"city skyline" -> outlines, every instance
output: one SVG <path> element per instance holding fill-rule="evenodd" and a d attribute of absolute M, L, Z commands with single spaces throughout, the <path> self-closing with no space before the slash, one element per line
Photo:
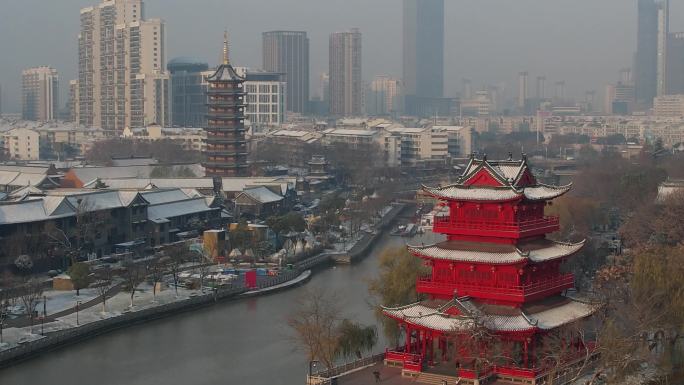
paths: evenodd
<path fill-rule="evenodd" d="M 588 89 L 602 90 L 604 84 L 615 80 L 620 67 L 632 67 L 632 58 L 636 48 L 636 2 L 609 0 L 599 3 L 581 0 L 569 7 L 524 0 L 513 5 L 494 0 L 478 2 L 468 1 L 446 4 L 445 96 L 452 96 L 459 90 L 462 77 L 472 79 L 475 91 L 487 84 L 507 83 L 508 92 L 514 95 L 516 76 L 523 69 L 534 77 L 544 75 L 550 83 L 559 80 L 567 81 L 567 95 L 579 97 Z M 317 79 L 327 66 L 327 38 L 331 32 L 357 27 L 364 31 L 365 48 L 369 54 L 364 55 L 364 81 L 368 82 L 377 74 L 401 77 L 401 38 L 402 22 L 401 2 L 380 0 L 360 14 L 349 11 L 364 2 L 357 0 L 336 4 L 306 0 L 297 0 L 298 6 L 280 4 L 272 0 L 261 0 L 239 5 L 248 13 L 270 9 L 258 22 L 245 23 L 239 16 L 210 15 L 201 25 L 190 28 L 182 20 L 208 16 L 202 12 L 204 0 L 191 7 L 185 2 L 175 1 L 147 0 L 146 13 L 165 19 L 168 29 L 168 59 L 178 56 L 195 56 L 205 59 L 212 65 L 218 63 L 220 47 L 203 36 L 216 35 L 226 27 L 234 31 L 234 55 L 238 65 L 259 68 L 261 64 L 261 33 L 274 29 L 294 29 L 308 31 L 311 41 L 311 89 L 318 88 Z M 18 36 L 26 36 L 17 42 L 32 46 L 30 50 L 14 50 L 15 54 L 0 63 L 0 81 L 3 91 L 3 112 L 16 112 L 20 111 L 20 72 L 22 68 L 48 64 L 58 70 L 65 82 L 76 78 L 77 58 L 78 10 L 93 3 L 85 0 L 66 0 L 57 5 L 40 4 L 41 13 L 27 11 L 37 5 L 37 0 L 23 2 L 5 5 L 11 18 L 0 16 L 0 47 L 13 46 Z M 670 31 L 684 30 L 684 4 L 672 0 Z M 591 56 L 594 60 L 591 72 L 587 70 L 583 60 Z M 303 8 L 322 16 L 313 20 Z M 224 1 L 226 9 L 236 6 L 233 1 Z M 66 100 L 66 90 L 63 86 L 60 100 Z M 63 21 L 57 26 L 49 21 L 55 18 Z M 571 34 L 576 37 L 571 41 L 562 38 Z M 377 18 L 385 18 L 387 22 L 377 24 Z M 612 51 L 601 53 L 608 46 Z M 49 34 L 52 39 L 40 39 Z"/>

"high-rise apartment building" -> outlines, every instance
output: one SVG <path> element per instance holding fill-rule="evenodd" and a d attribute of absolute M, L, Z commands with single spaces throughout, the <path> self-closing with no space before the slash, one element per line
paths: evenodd
<path fill-rule="evenodd" d="M 159 19 L 145 19 L 143 0 L 107 0 L 96 6 L 81 9 L 81 28 L 78 39 L 79 43 L 79 123 L 88 127 L 98 127 L 106 130 L 113 135 L 119 135 L 125 127 L 142 127 L 153 122 L 164 126 L 170 123 L 169 76 L 164 72 L 165 56 L 165 23 Z"/>
<path fill-rule="evenodd" d="M 363 114 L 362 54 L 362 36 L 360 30 L 355 28 L 348 32 L 338 32 L 331 34 L 329 44 L 330 114 L 338 116 L 358 116 Z"/>
<path fill-rule="evenodd" d="M 668 94 L 667 63 L 669 32 L 669 0 L 660 0 L 658 7 L 658 13 L 657 50 L 657 95 L 660 96 Z"/>
<path fill-rule="evenodd" d="M 536 97 L 538 100 L 542 100 L 546 98 L 546 77 L 544 76 L 538 76 L 536 80 Z"/>
<path fill-rule="evenodd" d="M 73 122 L 77 124 L 80 121 L 79 116 L 79 89 L 78 80 L 70 80 L 69 85 L 69 99 L 67 103 L 67 108 L 69 112 L 69 121 Z"/>
<path fill-rule="evenodd" d="M 285 81 L 287 85 L 287 99 L 286 103 L 288 111 L 299 113 L 308 112 L 309 94 L 310 90 L 309 81 L 310 77 L 309 70 L 309 39 L 306 32 L 300 31 L 269 31 L 262 34 L 263 46 L 263 67 L 265 71 L 284 74 Z"/>
<path fill-rule="evenodd" d="M 425 105 L 444 97 L 444 0 L 404 0 L 403 7 L 403 81 L 405 89 L 407 110 L 410 114 L 421 109 L 421 105 Z"/>
<path fill-rule="evenodd" d="M 528 82 L 529 76 L 528 72 L 519 72 L 518 99 L 518 108 L 522 110 L 526 108 L 526 102 L 528 98 Z"/>
<path fill-rule="evenodd" d="M 625 115 L 631 113 L 635 99 L 635 92 L 633 84 L 620 81 L 614 85 L 607 85 L 605 95 L 604 113 L 608 114 Z"/>
<path fill-rule="evenodd" d="M 463 78 L 462 81 L 462 96 L 461 94 L 462 99 L 471 99 L 473 96 L 473 92 L 471 79 Z"/>
<path fill-rule="evenodd" d="M 169 62 L 168 69 L 171 75 L 173 106 L 173 125 L 177 127 L 206 127 L 208 110 L 207 99 L 207 94 L 209 90 L 209 79 L 215 74 L 216 69 L 207 70 L 208 65 L 196 59 L 184 58 L 176 58 Z M 286 93 L 287 87 L 282 74 L 263 71 L 252 71 L 244 67 L 234 67 L 236 74 L 245 80 L 243 86 L 245 91 L 246 105 L 245 116 L 250 122 L 253 129 L 259 126 L 275 126 L 285 122 Z"/>
<path fill-rule="evenodd" d="M 654 97 L 665 91 L 666 83 L 666 74 L 667 60 L 666 55 L 667 47 L 669 0 L 638 0 L 638 20 L 637 51 L 635 57 L 635 74 L 634 78 L 637 102 L 647 106 L 652 105 Z"/>
<path fill-rule="evenodd" d="M 46 65 L 41 67 L 30 68 L 22 71 L 22 116 L 24 120 L 43 121 L 50 121 L 55 119 L 59 106 L 59 77 L 56 70 Z"/>
<path fill-rule="evenodd" d="M 566 85 L 565 81 L 558 81 L 553 85 L 555 85 L 554 92 L 554 101 L 558 103 L 561 103 L 565 101 L 566 95 Z"/>
<path fill-rule="evenodd" d="M 238 75 L 245 79 L 244 86 L 247 100 L 246 117 L 248 119 L 253 130 L 257 130 L 262 127 L 275 126 L 285 123 L 286 119 L 285 115 L 286 107 L 287 84 L 284 78 L 284 74 L 265 71 L 254 71 L 244 67 L 236 67 L 235 69 Z"/>
<path fill-rule="evenodd" d="M 677 33 L 671 33 L 669 38 L 668 59 L 667 69 L 668 91 L 669 94 L 684 94 L 684 32 L 679 32 Z"/>
<path fill-rule="evenodd" d="M 367 110 L 368 114 L 376 116 L 385 116 L 398 114 L 403 110 L 402 91 L 401 81 L 397 79 L 387 76 L 381 75 L 375 77 L 373 81 L 371 82 L 367 99 Z"/>

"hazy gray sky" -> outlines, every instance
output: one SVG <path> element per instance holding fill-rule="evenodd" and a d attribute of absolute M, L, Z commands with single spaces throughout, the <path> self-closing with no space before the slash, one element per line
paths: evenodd
<path fill-rule="evenodd" d="M 517 72 L 529 70 L 531 79 L 546 74 L 549 87 L 557 80 L 566 80 L 568 95 L 579 95 L 591 89 L 601 92 L 608 81 L 615 81 L 619 68 L 631 66 L 636 37 L 636 0 L 446 0 L 446 94 L 451 95 L 459 91 L 462 77 L 472 78 L 475 88 L 487 84 L 506 84 L 510 93 L 515 93 Z M 233 63 L 258 68 L 261 64 L 261 32 L 276 29 L 308 30 L 311 42 L 312 87 L 314 95 L 318 74 L 327 70 L 329 32 L 360 27 L 363 34 L 364 78 L 369 79 L 378 74 L 401 75 L 401 0 L 145 0 L 147 18 L 163 18 L 167 24 L 167 60 L 176 56 L 192 56 L 205 59 L 213 66 L 219 59 L 223 30 L 226 26 L 231 32 Z M 64 98 L 69 80 L 77 76 L 77 41 L 80 8 L 96 4 L 97 0 L 0 0 L 0 78 L 4 111 L 20 111 L 20 76 L 22 68 L 48 64 L 59 70 Z M 672 0 L 671 30 L 684 30 L 684 0 Z"/>

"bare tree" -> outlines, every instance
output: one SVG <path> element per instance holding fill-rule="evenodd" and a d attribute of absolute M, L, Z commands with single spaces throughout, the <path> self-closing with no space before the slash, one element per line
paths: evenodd
<path fill-rule="evenodd" d="M 74 227 L 64 228 L 59 227 L 53 223 L 46 229 L 46 233 L 54 245 L 63 251 L 70 258 L 70 264 L 75 264 L 84 253 L 92 251 L 94 241 L 102 231 L 106 218 L 106 212 L 97 209 L 93 201 L 87 198 L 83 199 L 79 198 L 75 216 L 76 218 L 76 223 Z"/>
<path fill-rule="evenodd" d="M 145 267 L 134 263 L 128 263 L 125 267 L 122 276 L 124 280 L 126 290 L 130 292 L 130 307 L 133 308 L 134 304 L 134 296 L 138 286 L 144 281 L 145 277 Z"/>
<path fill-rule="evenodd" d="M 176 244 L 167 247 L 163 250 L 165 255 L 162 259 L 172 275 L 174 283 L 175 293 L 177 297 L 178 295 L 179 275 L 181 271 L 182 266 L 186 261 L 188 257 L 188 251 L 187 247 L 183 244 Z"/>
<path fill-rule="evenodd" d="M 296 309 L 287 321 L 289 326 L 295 331 L 295 342 L 306 351 L 309 361 L 320 360 L 329 368 L 334 367 L 334 361 L 339 352 L 339 324 L 341 320 L 341 308 L 335 295 L 330 295 L 323 290 L 308 291 L 298 300 Z"/>
<path fill-rule="evenodd" d="M 41 282 L 35 279 L 28 279 L 21 287 L 21 293 L 20 298 L 22 303 L 24 307 L 24 313 L 30 319 L 31 328 L 33 327 L 33 323 L 36 313 L 36 308 L 41 299 L 43 295 L 43 288 Z"/>
<path fill-rule="evenodd" d="M 156 303 L 156 299 L 157 289 L 159 285 L 163 280 L 166 264 L 165 266 L 165 261 L 159 260 L 154 260 L 147 265 L 147 270 L 148 274 L 152 280 L 153 292 L 153 302 Z"/>
<path fill-rule="evenodd" d="M 106 305 L 107 295 L 110 290 L 114 287 L 114 272 L 109 266 L 105 266 L 97 271 L 95 275 L 95 282 L 94 284 L 99 296 L 102 301 L 102 313 L 106 313 Z"/>
<path fill-rule="evenodd" d="M 0 289 L 0 347 L 3 343 L 3 331 L 5 320 L 8 318 L 11 299 L 10 291 Z"/>
<path fill-rule="evenodd" d="M 596 331 L 591 329 L 600 323 L 595 320 L 575 322 L 553 330 L 546 334 L 539 336 L 539 342 L 534 357 L 530 357 L 536 365 L 547 369 L 548 373 L 547 384 L 552 385 L 556 383 L 572 383 L 584 375 L 598 353 L 593 342 L 587 339 L 588 331 L 594 335 Z M 563 379 L 557 378 L 562 374 Z"/>
<path fill-rule="evenodd" d="M 210 260 L 205 253 L 198 251 L 196 253 L 196 264 L 195 268 L 200 278 L 200 291 L 204 293 L 204 283 L 205 279 L 209 273 L 210 267 L 208 264 L 209 260 Z"/>

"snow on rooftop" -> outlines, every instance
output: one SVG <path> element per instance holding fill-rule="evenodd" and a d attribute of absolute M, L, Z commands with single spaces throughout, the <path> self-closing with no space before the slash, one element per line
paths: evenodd
<path fill-rule="evenodd" d="M 584 241 L 576 244 L 564 243 L 552 241 L 548 241 L 548 245 L 533 250 L 525 251 L 516 248 L 508 251 L 504 250 L 500 251 L 482 251 L 468 250 L 465 248 L 451 248 L 448 246 L 456 243 L 446 242 L 429 246 L 408 246 L 409 251 L 413 254 L 429 258 L 454 261 L 494 264 L 510 264 L 523 262 L 528 260 L 537 263 L 565 257 L 569 256 L 579 251 L 584 245 Z"/>
<path fill-rule="evenodd" d="M 281 201 L 285 198 L 277 194 L 276 194 L 266 187 L 262 186 L 259 187 L 246 189 L 243 193 L 262 203 L 272 203 Z"/>
<path fill-rule="evenodd" d="M 504 315 L 490 314 L 478 308 L 475 304 L 468 300 L 459 303 L 462 307 L 458 310 L 462 315 L 453 315 L 446 313 L 441 309 L 437 309 L 418 303 L 398 308 L 384 308 L 383 313 L 391 317 L 405 321 L 409 323 L 444 332 L 460 330 L 473 326 L 473 322 L 477 320 L 490 330 L 499 331 L 524 331 L 537 329 L 548 330 L 588 317 L 596 311 L 596 306 L 570 299 L 565 302 L 536 313 L 526 314 L 517 309 L 518 314 Z"/>

